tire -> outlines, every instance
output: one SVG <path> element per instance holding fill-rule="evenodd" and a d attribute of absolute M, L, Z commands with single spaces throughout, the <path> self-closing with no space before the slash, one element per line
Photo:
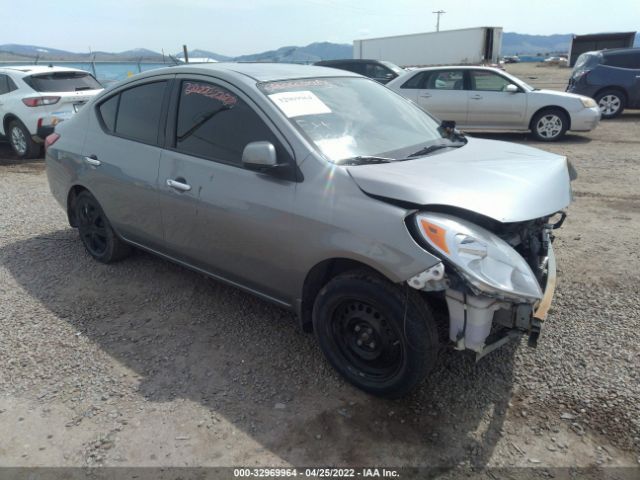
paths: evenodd
<path fill-rule="evenodd" d="M 540 141 L 547 142 L 555 141 L 563 137 L 568 129 L 569 125 L 569 120 L 567 116 L 562 110 L 556 109 L 548 109 L 536 113 L 532 119 L 531 124 L 531 130 L 535 138 Z"/>
<path fill-rule="evenodd" d="M 366 272 L 350 272 L 336 277 L 321 289 L 314 303 L 313 314 L 313 327 L 319 345 L 330 364 L 353 385 L 373 395 L 394 398 L 402 397 L 412 390 L 422 381 L 436 364 L 439 347 L 437 328 L 430 310 L 416 292 L 404 289 L 372 273 Z"/>
<path fill-rule="evenodd" d="M 11 121 L 9 124 L 7 132 L 7 137 L 12 148 L 16 156 L 21 159 L 30 159 L 40 157 L 42 150 L 42 146 L 32 140 L 31 135 L 23 123 L 16 119 Z"/>
<path fill-rule="evenodd" d="M 595 100 L 599 107 L 602 119 L 609 119 L 617 117 L 623 112 L 626 102 L 626 96 L 618 90 L 611 89 L 600 92 L 595 98 Z"/>
<path fill-rule="evenodd" d="M 118 261 L 130 255 L 132 247 L 124 242 L 116 235 L 98 201 L 87 191 L 83 191 L 78 194 L 74 202 L 75 212 L 75 217 L 77 222 L 80 238 L 88 253 L 95 259 L 106 264 Z"/>

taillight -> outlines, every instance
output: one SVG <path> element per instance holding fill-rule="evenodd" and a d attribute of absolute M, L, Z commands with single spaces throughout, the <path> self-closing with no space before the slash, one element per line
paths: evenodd
<path fill-rule="evenodd" d="M 56 104 L 60 99 L 62 97 L 56 96 L 43 96 L 41 97 L 35 97 L 23 98 L 22 101 L 25 105 L 29 107 L 33 107 Z"/>
<path fill-rule="evenodd" d="M 44 146 L 45 152 L 52 145 L 60 138 L 60 135 L 56 133 L 52 133 L 45 138 Z"/>

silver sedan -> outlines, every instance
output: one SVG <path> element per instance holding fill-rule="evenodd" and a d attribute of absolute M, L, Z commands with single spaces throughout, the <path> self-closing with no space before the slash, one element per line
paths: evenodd
<path fill-rule="evenodd" d="M 595 128 L 600 120 L 600 112 L 594 100 L 584 96 L 557 91 L 536 89 L 514 76 L 495 68 L 471 66 L 450 66 L 416 69 L 387 83 L 387 87 L 411 100 L 441 120 L 455 121 L 458 127 L 464 130 L 504 130 L 531 131 L 539 141 L 552 141 L 559 139 L 568 131 L 589 131 Z"/>
<path fill-rule="evenodd" d="M 435 364 L 440 342 L 434 309 L 448 319 L 449 343 L 453 348 L 475 352 L 478 359 L 525 331 L 534 345 L 551 304 L 556 279 L 552 231 L 561 225 L 565 214 L 557 214 L 570 204 L 573 170 L 565 157 L 520 145 L 465 137 L 375 81 L 344 71 L 314 66 L 218 63 L 160 69 L 137 75 L 101 93 L 46 138 L 46 166 L 51 190 L 77 231 L 89 255 L 106 264 L 125 258 L 135 246 L 243 289 L 297 313 L 303 330 L 313 331 L 329 362 L 351 383 L 372 394 L 399 397 L 417 386 Z"/>

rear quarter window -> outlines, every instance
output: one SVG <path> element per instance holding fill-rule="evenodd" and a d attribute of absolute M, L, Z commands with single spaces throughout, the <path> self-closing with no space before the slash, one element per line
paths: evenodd
<path fill-rule="evenodd" d="M 32 75 L 24 78 L 25 83 L 38 92 L 73 92 L 77 91 L 102 89 L 102 86 L 93 76 L 86 72 L 51 72 L 51 73 Z"/>
<path fill-rule="evenodd" d="M 105 127 L 109 132 L 115 132 L 116 117 L 118 104 L 120 95 L 116 95 L 101 103 L 98 108 L 100 116 Z"/>
<path fill-rule="evenodd" d="M 606 65 L 620 68 L 631 69 L 640 69 L 640 52 L 628 53 L 605 54 L 603 60 L 603 64 Z"/>

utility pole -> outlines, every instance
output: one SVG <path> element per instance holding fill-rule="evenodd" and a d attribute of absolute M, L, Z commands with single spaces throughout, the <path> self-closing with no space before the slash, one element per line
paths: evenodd
<path fill-rule="evenodd" d="M 185 62 L 185 63 L 189 63 L 189 59 L 187 45 L 183 45 L 183 51 Z"/>
<path fill-rule="evenodd" d="M 439 32 L 440 18 L 441 15 L 447 13 L 443 10 L 440 10 L 431 12 L 437 15 L 437 18 L 436 31 Z"/>

